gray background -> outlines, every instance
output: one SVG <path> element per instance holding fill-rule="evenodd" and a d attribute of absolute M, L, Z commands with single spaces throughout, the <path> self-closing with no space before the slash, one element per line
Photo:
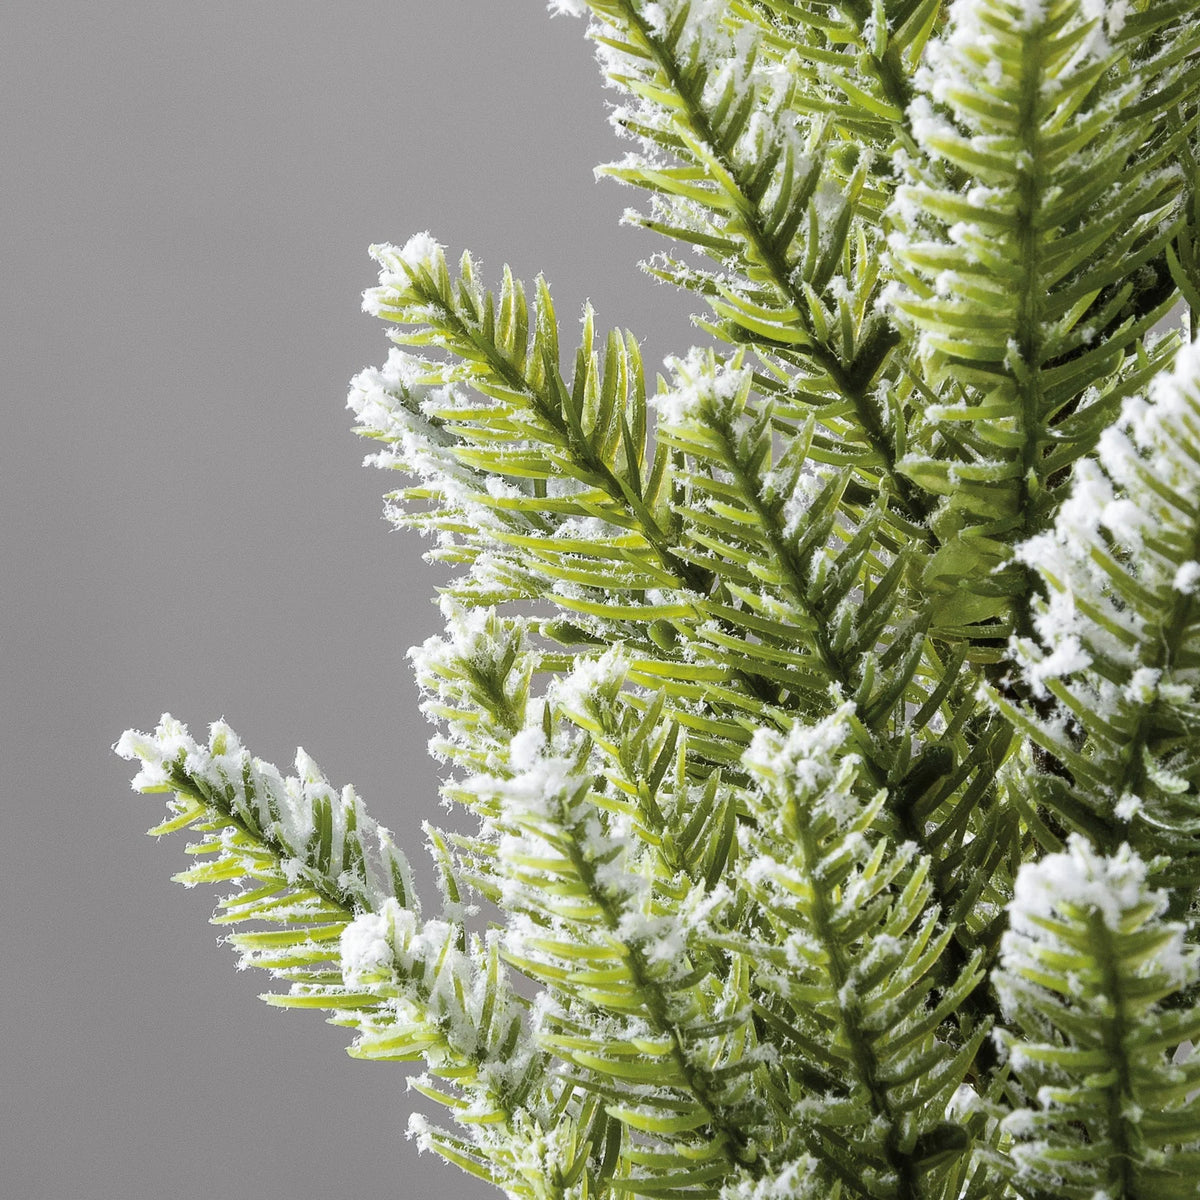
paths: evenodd
<path fill-rule="evenodd" d="M 404 1069 L 347 1059 L 348 1034 L 311 1015 L 274 1012 L 254 998 L 268 981 L 241 972 L 206 921 L 214 898 L 167 882 L 183 864 L 183 838 L 145 839 L 161 800 L 128 792 L 131 769 L 109 751 L 126 725 L 150 728 L 166 708 L 199 734 L 224 715 L 257 754 L 287 766 L 300 742 L 337 783 L 354 782 L 376 814 L 417 851 L 419 821 L 441 814 L 404 649 L 439 628 L 420 540 L 388 532 L 379 496 L 396 478 L 365 470 L 343 401 L 349 376 L 387 355 L 383 324 L 359 312 L 359 292 L 375 280 L 366 245 L 429 228 L 455 251 L 469 244 L 493 279 L 505 259 L 524 277 L 545 270 L 567 326 L 590 295 L 603 323 L 629 324 L 642 339 L 650 366 L 691 341 L 687 300 L 657 287 L 634 267 L 656 245 L 616 223 L 632 194 L 592 180 L 593 164 L 624 153 L 606 125 L 604 93 L 579 21 L 549 18 L 539 0 L 316 2 L 113 0 L 100 4 L 7 1 L 0 50 L 0 256 L 5 411 L 0 448 L 0 715 L 4 769 L 0 775 L 0 1196 L 5 1200 L 108 1200 L 387 1195 L 411 1199 L 497 1195 L 406 1143 Z"/>

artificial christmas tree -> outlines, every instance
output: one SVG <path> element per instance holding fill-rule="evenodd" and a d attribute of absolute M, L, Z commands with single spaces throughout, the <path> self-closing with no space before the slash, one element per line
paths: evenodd
<path fill-rule="evenodd" d="M 1185 1053 L 1200 1029 L 1196 896 L 1200 883 L 1200 346 L 1160 325 L 1180 300 L 1200 311 L 1196 145 L 1200 4 L 1080 0 L 695 0 L 559 0 L 556 9 L 586 14 L 632 153 L 605 172 L 650 194 L 630 220 L 665 235 L 671 248 L 647 268 L 704 298 L 707 339 L 649 383 L 632 334 L 598 335 L 587 310 L 581 344 L 564 348 L 547 284 L 485 286 L 469 254 L 453 265 L 430 234 L 375 249 L 381 280 L 365 297 L 401 348 L 353 381 L 349 402 L 381 465 L 407 474 L 388 512 L 435 539 L 431 556 L 455 570 L 440 596 L 447 631 L 411 652 L 450 800 L 478 818 L 469 836 L 427 828 L 443 891 L 431 916 L 416 900 L 405 859 L 350 789 L 335 791 L 304 755 L 287 780 L 217 723 L 205 747 L 167 716 L 153 735 L 126 733 L 116 749 L 142 762 L 134 787 L 169 793 L 168 829 L 200 834 L 185 882 L 235 883 L 216 913 L 245 959 L 287 982 L 271 1003 L 324 1010 L 356 1031 L 352 1054 L 427 1063 L 415 1086 L 447 1109 L 442 1127 L 414 1116 L 417 1141 L 518 1198 L 617 1197 L 1162 1200 L 1200 1193 L 1200 1066 Z"/>

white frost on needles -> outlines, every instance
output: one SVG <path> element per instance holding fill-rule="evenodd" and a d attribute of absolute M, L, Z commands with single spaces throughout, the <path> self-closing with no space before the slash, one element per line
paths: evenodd
<path fill-rule="evenodd" d="M 172 769 L 179 760 L 196 748 L 186 726 L 166 712 L 162 717 L 154 733 L 148 734 L 131 729 L 124 732 L 113 748 L 116 754 L 127 761 L 139 760 L 140 766 L 130 785 L 134 791 L 145 793 L 172 790 Z"/>
<path fill-rule="evenodd" d="M 584 655 L 577 657 L 569 673 L 558 678 L 553 684 L 550 694 L 555 706 L 569 713 L 587 714 L 594 703 L 606 697 L 611 697 L 621 687 L 630 669 L 630 663 L 622 646 L 618 642 L 601 655 L 595 657 Z"/>
<path fill-rule="evenodd" d="M 411 236 L 402 248 L 398 248 L 390 244 L 382 244 L 371 248 L 371 253 L 386 271 L 400 265 L 411 271 L 426 269 L 436 264 L 445 248 L 443 244 L 437 241 L 429 231 L 424 231 Z"/>
<path fill-rule="evenodd" d="M 949 31 L 940 39 L 931 40 L 927 48 L 925 65 L 916 73 L 915 81 L 919 91 L 929 94 L 936 102 L 945 103 L 955 93 L 971 94 L 977 90 L 981 68 L 986 82 L 995 86 L 1000 83 L 1005 61 L 1010 58 L 1013 36 L 1032 32 L 1047 21 L 1046 0 L 1012 0 L 999 4 L 994 0 L 957 0 L 949 6 Z M 1073 55 L 1076 63 L 1105 54 L 1108 49 L 1102 22 L 1089 35 L 1080 40 Z M 1085 5 L 1080 15 L 1086 21 L 1094 17 L 1086 9 L 1099 7 L 1093 2 Z M 1108 27 L 1115 34 L 1123 23 L 1122 16 Z M 1043 91 L 1054 85 L 1049 77 L 1042 85 Z"/>
<path fill-rule="evenodd" d="M 1019 871 L 1009 909 L 1010 925 L 1013 931 L 1040 939 L 1044 934 L 1042 920 L 1091 912 L 1098 913 L 1110 930 L 1119 931 L 1127 915 L 1150 903 L 1157 914 L 1166 907 L 1166 892 L 1148 890 L 1146 864 L 1126 843 L 1111 857 L 1102 856 L 1081 836 L 1072 834 L 1063 852 L 1048 855 L 1036 863 L 1026 863 Z"/>
<path fill-rule="evenodd" d="M 494 796 L 500 801 L 501 812 L 518 828 L 531 816 L 535 818 L 556 815 L 582 781 L 572 757 L 553 753 L 542 738 L 529 734 L 527 728 L 515 735 L 510 746 L 510 763 L 514 769 L 510 777 L 506 778 L 489 775 L 479 775 L 466 780 L 462 787 L 481 796 Z"/>
<path fill-rule="evenodd" d="M 505 1058 L 493 1057 L 484 1038 L 487 1029 L 516 1029 L 523 1022 L 522 1006 L 512 995 L 503 977 L 489 982 L 487 972 L 477 969 L 486 949 L 473 942 L 465 952 L 460 945 L 461 927 L 443 920 L 420 921 L 413 911 L 389 899 L 377 911 L 361 913 L 345 927 L 340 938 L 341 973 L 346 986 L 381 992 L 388 996 L 387 1016 L 376 1029 L 386 1038 L 394 1023 L 423 1028 L 426 1061 L 433 1065 L 444 1061 L 456 1066 L 466 1059 L 476 1058 L 481 1074 L 469 1087 L 482 1111 L 495 1111 L 497 1096 L 506 1093 L 528 1067 L 530 1049 L 506 1047 Z M 358 1042 L 368 1047 L 375 1030 L 367 1030 Z"/>
<path fill-rule="evenodd" d="M 822 809 L 841 826 L 859 810 L 852 783 L 861 758 L 843 749 L 852 732 L 851 719 L 855 711 L 855 703 L 847 701 L 827 717 L 812 725 L 797 722 L 784 734 L 761 728 L 755 731 L 750 745 L 743 755 L 742 762 L 770 801 L 761 815 L 782 832 L 785 811 L 791 802 L 802 798 L 805 804 Z"/>
<path fill-rule="evenodd" d="M 214 797 L 214 806 L 230 812 L 247 814 L 264 834 L 276 838 L 292 855 L 301 856 L 314 828 L 312 805 L 316 798 L 333 792 L 303 749 L 298 750 L 296 760 L 297 776 L 284 778 L 274 765 L 251 758 L 232 729 L 222 721 L 212 723 L 208 747 L 195 742 L 184 724 L 164 713 L 153 735 L 128 729 L 114 746 L 115 753 L 128 760 L 139 759 L 142 766 L 131 785 L 139 792 L 188 791 Z"/>
<path fill-rule="evenodd" d="M 1150 886 L 1148 865 L 1127 843 L 1106 857 L 1078 834 L 1071 834 L 1063 851 L 1024 864 L 1019 870 L 1008 909 L 1009 927 L 1001 940 L 999 964 L 993 978 L 1002 1007 L 1027 1029 L 1039 1027 L 1051 1010 L 1077 1005 L 1105 1007 L 1111 1016 L 1104 977 L 1116 960 L 1119 970 L 1137 979 L 1154 980 L 1159 995 L 1196 979 L 1197 950 L 1185 944 L 1185 925 L 1161 919 L 1169 903 L 1167 891 Z M 1030 1060 L 1023 1045 L 1010 1034 L 999 1035 L 1008 1046 L 1018 1073 Z M 1067 992 L 1043 984 L 1047 972 L 1072 971 Z M 1098 919 L 1109 933 L 1107 950 L 1085 931 Z M 1152 1012 L 1143 1011 L 1139 1020 L 1152 1020 Z M 1036 1013 L 1032 1027 L 1022 1018 Z"/>
<path fill-rule="evenodd" d="M 784 736 L 763 728 L 755 731 L 750 745 L 743 757 L 743 765 L 760 778 L 784 781 L 797 790 L 816 791 L 829 781 L 834 768 L 835 756 L 848 737 L 850 729 L 849 720 L 855 709 L 853 702 L 846 702 L 829 716 L 813 725 L 796 722 Z"/>
<path fill-rule="evenodd" d="M 462 489 L 468 474 L 445 448 L 450 438 L 439 430 L 427 414 L 427 409 L 452 408 L 462 400 L 450 385 L 434 386 L 427 382 L 435 365 L 393 346 L 383 367 L 366 367 L 351 379 L 346 405 L 357 417 L 356 432 L 382 444 L 384 448 L 365 457 L 364 465 L 406 470 L 447 494 Z"/>
<path fill-rule="evenodd" d="M 370 818 L 352 786 L 334 789 L 308 754 L 299 748 L 295 761 L 296 775 L 285 778 L 275 766 L 250 755 L 232 729 L 221 720 L 212 724 L 207 747 L 196 742 L 182 723 L 165 713 L 153 734 L 127 730 L 113 748 L 125 760 L 139 760 L 142 766 L 132 782 L 134 790 L 145 792 L 177 792 L 241 821 L 274 848 L 292 882 L 306 874 L 314 880 L 319 877 L 353 896 L 356 903 L 377 907 L 393 894 L 393 874 L 400 873 L 409 897 L 412 893 L 408 865 L 388 830 Z M 318 803 L 328 815 L 328 863 L 342 863 L 348 838 L 356 840 L 364 853 L 350 856 L 356 865 L 333 878 L 316 861 L 312 835 L 316 826 L 314 811 Z"/>
<path fill-rule="evenodd" d="M 380 266 L 379 286 L 364 291 L 362 307 L 365 312 L 386 319 L 392 306 L 407 292 L 415 275 L 423 270 L 436 275 L 444 262 L 444 247 L 427 230 L 411 236 L 402 248 L 386 242 L 371 246 L 369 252 Z"/>
<path fill-rule="evenodd" d="M 1200 533 L 1194 514 L 1200 510 L 1200 466 L 1194 456 L 1195 429 L 1200 428 L 1200 343 L 1181 348 L 1172 370 L 1154 379 L 1148 399 L 1136 396 L 1126 399 L 1119 420 L 1100 437 L 1095 458 L 1082 460 L 1075 467 L 1070 494 L 1061 504 L 1052 528 L 1020 545 L 1014 556 L 1040 574 L 1050 598 L 1034 602 L 1034 622 L 1041 642 L 1015 638 L 1010 649 L 1036 695 L 1044 696 L 1046 680 L 1084 672 L 1095 659 L 1126 666 L 1131 674 L 1145 658 L 1144 647 L 1157 645 L 1182 596 L 1191 597 L 1200 587 L 1200 564 L 1193 555 Z M 1132 605 L 1113 588 L 1111 544 L 1118 550 L 1120 566 L 1134 577 L 1141 602 Z M 1199 682 L 1195 670 L 1175 669 L 1167 683 L 1192 686 Z M 1093 681 L 1097 697 L 1107 692 L 1100 678 Z"/>
<path fill-rule="evenodd" d="M 720 1194 L 720 1200 L 810 1200 L 829 1196 L 828 1183 L 816 1159 L 807 1154 L 762 1178 L 756 1178 L 747 1174 L 736 1181 L 724 1185 Z"/>
<path fill-rule="evenodd" d="M 722 27 L 722 19 L 726 6 L 722 0 L 649 0 L 640 4 L 640 15 L 654 37 L 663 39 L 683 16 L 684 23 L 680 36 L 680 45 L 689 51 L 698 46 L 703 54 L 711 56 L 727 39 Z"/>
<path fill-rule="evenodd" d="M 347 985 L 355 987 L 371 982 L 392 970 L 394 958 L 392 924 L 397 913 L 404 912 L 394 901 L 389 899 L 381 912 L 362 912 L 344 928 L 340 941 L 341 962 L 343 978 Z"/>
<path fill-rule="evenodd" d="M 410 395 L 419 384 L 421 376 L 421 360 L 393 346 L 383 367 L 366 367 L 351 379 L 346 406 L 354 413 L 358 423 L 358 432 L 394 441 L 404 434 L 405 423 L 400 416 L 398 398 Z"/>
<path fill-rule="evenodd" d="M 1194 595 L 1200 585 L 1200 562 L 1191 560 L 1182 564 L 1176 571 L 1172 584 L 1174 590 L 1184 595 Z"/>
<path fill-rule="evenodd" d="M 661 421 L 668 425 L 679 426 L 703 417 L 706 412 L 729 405 L 750 384 L 751 368 L 741 366 L 739 357 L 727 363 L 720 363 L 710 350 L 693 347 L 684 358 L 670 357 L 665 362 L 675 376 L 670 389 L 653 397 L 652 401 Z"/>

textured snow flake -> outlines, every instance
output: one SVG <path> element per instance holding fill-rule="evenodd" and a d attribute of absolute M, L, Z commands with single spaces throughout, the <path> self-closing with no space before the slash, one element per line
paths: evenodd
<path fill-rule="evenodd" d="M 661 419 L 667 424 L 678 425 L 699 417 L 709 405 L 722 406 L 732 400 L 749 381 L 750 367 L 737 367 L 732 363 L 718 363 L 712 353 L 699 347 L 693 347 L 684 358 L 669 357 L 665 364 L 675 373 L 675 382 L 667 392 L 656 395 L 651 399 Z"/>
<path fill-rule="evenodd" d="M 1193 595 L 1200 586 L 1200 562 L 1191 560 L 1182 564 L 1175 573 L 1172 584 L 1174 590 L 1185 595 Z"/>
<path fill-rule="evenodd" d="M 421 1113 L 414 1111 L 409 1115 L 406 1132 L 408 1138 L 415 1141 L 420 1153 L 431 1152 L 435 1149 L 433 1138 L 434 1130 L 428 1119 Z"/>
<path fill-rule="evenodd" d="M 1009 911 L 1012 930 L 1031 936 L 1041 936 L 1037 918 L 1063 913 L 1064 907 L 1097 912 L 1111 930 L 1118 930 L 1125 915 L 1146 902 L 1152 903 L 1161 911 L 1167 902 L 1165 893 L 1148 890 L 1146 883 L 1146 863 L 1126 844 L 1113 855 L 1106 857 L 1096 852 L 1084 838 L 1072 834 L 1063 852 L 1047 855 L 1037 863 L 1024 863 L 1018 874 Z"/>
<path fill-rule="evenodd" d="M 1145 807 L 1140 797 L 1132 793 L 1127 793 L 1114 805 L 1114 812 L 1118 819 L 1129 822 Z"/>
<path fill-rule="evenodd" d="M 389 300 L 395 299 L 409 289 L 412 273 L 423 269 L 432 270 L 445 248 L 427 231 L 412 235 L 402 248 L 386 243 L 370 247 L 370 254 L 380 266 L 379 285 L 363 292 L 363 311 L 386 319 Z"/>
<path fill-rule="evenodd" d="M 471 609 L 449 602 L 444 614 L 447 618 L 449 639 L 436 635 L 427 639 L 421 646 L 410 648 L 407 653 L 419 677 L 433 670 L 451 665 L 456 657 L 477 665 L 484 665 L 496 656 L 497 646 L 492 634 L 491 621 L 494 617 L 493 610 Z"/>
<path fill-rule="evenodd" d="M 1095 463 L 1090 460 L 1082 460 L 1075 468 L 1070 496 L 1063 502 L 1056 524 L 1063 534 L 1077 539 L 1090 538 L 1098 527 L 1101 515 L 1115 497 L 1111 484 Z M 1035 538 L 1028 542 L 1018 550 L 1019 556 L 1032 567 L 1039 567 L 1039 561 L 1030 553 L 1033 547 L 1046 544 Z M 1056 553 L 1051 548 L 1047 556 L 1048 565 L 1053 562 Z"/>
<path fill-rule="evenodd" d="M 957 132 L 952 124 L 942 115 L 935 110 L 927 97 L 919 95 L 911 103 L 909 109 L 909 121 L 914 138 L 925 147 L 937 139 L 957 137 Z"/>
<path fill-rule="evenodd" d="M 756 731 L 741 761 L 757 779 L 767 803 L 760 816 L 778 831 L 784 831 L 793 803 L 816 807 L 840 826 L 846 825 L 862 808 L 853 785 L 860 762 L 859 755 L 844 752 L 843 747 L 850 734 L 854 703 L 848 701 L 828 717 L 814 725 L 796 724 L 784 735 L 763 728 Z"/>
<path fill-rule="evenodd" d="M 1125 690 L 1125 697 L 1131 702 L 1144 705 L 1153 703 L 1157 697 L 1158 689 L 1162 674 L 1161 670 L 1149 667 L 1141 667 L 1134 671 Z"/>
<path fill-rule="evenodd" d="M 642 17 L 656 37 L 661 37 L 667 32 L 669 23 L 669 16 L 663 5 L 659 3 L 645 3 L 642 7 Z"/>
<path fill-rule="evenodd" d="M 813 1197 L 829 1195 L 818 1161 L 810 1156 L 806 1155 L 765 1177 L 756 1179 L 748 1175 L 736 1181 L 725 1184 L 720 1193 L 720 1200 L 809 1200 Z"/>
<path fill-rule="evenodd" d="M 1046 681 L 1083 670 L 1091 665 L 1092 659 L 1083 646 L 1077 634 L 1056 629 L 1049 639 L 1053 648 L 1048 653 L 1044 653 L 1027 639 L 1011 639 L 1009 648 L 1013 659 L 1021 666 L 1024 677 L 1031 687 L 1036 697 L 1043 698 L 1047 695 Z M 1045 637 L 1047 625 L 1039 624 L 1039 630 Z"/>
<path fill-rule="evenodd" d="M 1101 516 L 1102 524 L 1123 544 L 1134 550 L 1141 549 L 1147 528 L 1150 523 L 1148 516 L 1135 501 L 1127 498 L 1121 498 L 1113 501 L 1105 508 Z"/>
<path fill-rule="evenodd" d="M 535 726 L 531 720 L 530 725 L 515 735 L 509 743 L 508 775 L 480 773 L 465 780 L 461 786 L 477 795 L 498 798 L 507 820 L 517 827 L 526 827 L 530 818 L 554 817 L 568 792 L 578 784 L 574 761 L 568 756 L 556 753 L 546 743 L 539 725 Z M 514 835 L 513 851 L 520 853 L 529 848 L 522 844 L 524 835 Z M 531 719 L 540 716 L 540 710 L 530 714 Z"/>
<path fill-rule="evenodd" d="M 391 347 L 385 365 L 379 368 L 367 367 L 352 378 L 346 404 L 359 418 L 361 423 L 373 429 L 387 430 L 387 419 L 372 420 L 373 415 L 378 408 L 389 414 L 395 407 L 395 395 L 411 392 L 429 368 L 430 364 L 398 347 Z"/>
<path fill-rule="evenodd" d="M 132 729 L 125 732 L 113 747 L 115 753 L 127 760 L 139 759 L 142 765 L 130 784 L 134 791 L 163 791 L 169 787 L 171 766 L 181 757 L 193 749 L 195 744 L 190 737 L 186 725 L 176 720 L 168 713 L 164 713 L 153 736 Z"/>
<path fill-rule="evenodd" d="M 427 230 L 411 236 L 402 248 L 397 251 L 394 247 L 389 247 L 390 252 L 403 264 L 415 270 L 427 267 L 436 260 L 437 256 L 445 248 Z"/>
<path fill-rule="evenodd" d="M 951 1121 L 960 1121 L 982 1108 L 981 1100 L 975 1089 L 969 1084 L 964 1083 L 959 1086 L 950 1098 L 946 1108 L 946 1118 Z"/>
<path fill-rule="evenodd" d="M 686 967 L 687 933 L 679 921 L 672 916 L 652 916 L 636 910 L 627 910 L 622 915 L 618 925 L 617 935 L 624 943 L 636 946 L 648 963 L 655 964 L 677 964 L 681 970 Z"/>
<path fill-rule="evenodd" d="M 618 644 L 611 647 L 603 654 L 594 658 L 583 656 L 577 658 L 570 672 L 556 680 L 552 690 L 552 698 L 565 712 L 586 713 L 594 700 L 601 695 L 619 688 L 629 671 L 629 663 L 622 646 Z"/>
<path fill-rule="evenodd" d="M 815 790 L 830 778 L 833 771 L 834 757 L 849 735 L 849 719 L 854 711 L 854 703 L 846 702 L 837 711 L 811 727 L 796 722 L 784 737 L 763 728 L 756 730 L 750 745 L 743 757 L 743 765 L 761 776 L 788 781 L 798 789 Z"/>
<path fill-rule="evenodd" d="M 530 725 L 513 736 L 510 745 L 510 764 L 515 770 L 522 771 L 531 769 L 545 751 L 546 745 L 544 730 L 540 724 Z"/>
<path fill-rule="evenodd" d="M 391 932 L 395 918 L 404 911 L 393 899 L 388 899 L 380 912 L 362 912 L 343 930 L 341 938 L 341 959 L 343 978 L 350 987 L 359 986 L 392 969 L 394 955 Z"/>

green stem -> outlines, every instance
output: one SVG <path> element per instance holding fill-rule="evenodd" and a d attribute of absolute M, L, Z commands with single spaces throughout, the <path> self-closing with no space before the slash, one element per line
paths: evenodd
<path fill-rule="evenodd" d="M 899 1150 L 900 1122 L 892 1108 L 885 1083 L 880 1079 L 879 1064 L 868 1033 L 863 1027 L 855 1006 L 846 1003 L 846 997 L 853 994 L 850 967 L 846 960 L 843 943 L 836 926 L 827 887 L 815 870 L 822 856 L 812 829 L 802 814 L 797 814 L 796 825 L 799 831 L 798 846 L 803 857 L 803 867 L 812 897 L 811 915 L 813 932 L 819 940 L 827 958 L 830 981 L 836 997 L 838 1015 L 846 1045 L 850 1052 L 856 1076 L 868 1094 L 872 1110 L 887 1126 L 885 1152 L 890 1166 L 897 1174 L 899 1186 L 897 1200 L 920 1200 L 923 1190 L 920 1185 L 920 1176 L 911 1156 Z"/>
<path fill-rule="evenodd" d="M 565 807 L 560 804 L 559 823 L 568 834 L 565 847 L 572 865 L 592 900 L 602 912 L 609 936 L 619 941 L 624 949 L 630 977 L 641 1000 L 643 1016 L 656 1032 L 671 1038 L 671 1056 L 687 1088 L 703 1108 L 732 1168 L 748 1170 L 755 1178 L 761 1176 L 765 1166 L 763 1156 L 755 1152 L 742 1118 L 735 1114 L 726 1115 L 703 1066 L 694 1062 L 688 1050 L 679 1021 L 673 1012 L 668 992 L 652 975 L 647 960 L 638 946 L 623 939 L 619 932 L 623 913 L 619 902 L 599 881 L 593 864 L 584 853 Z"/>
<path fill-rule="evenodd" d="M 1136 1174 L 1136 1152 L 1125 1113 L 1127 1104 L 1135 1100 L 1131 1067 L 1124 1048 L 1131 1026 L 1121 972 L 1116 967 L 1117 955 L 1113 934 L 1099 914 L 1093 914 L 1089 921 L 1090 942 L 1096 949 L 1101 968 L 1103 995 L 1111 1006 L 1111 1015 L 1101 1019 L 1102 1043 L 1111 1064 L 1115 1064 L 1115 1078 L 1107 1085 L 1107 1131 L 1114 1148 L 1108 1159 L 1110 1194 L 1123 1200 L 1142 1200 Z"/>
<path fill-rule="evenodd" d="M 1014 339 L 1025 369 L 1014 382 L 1020 405 L 1019 417 L 1022 440 L 1017 502 L 1020 520 L 1018 540 L 1024 540 L 1038 530 L 1037 495 L 1041 485 L 1041 462 L 1048 437 L 1043 416 L 1045 405 L 1041 373 L 1041 358 L 1043 345 L 1042 320 L 1045 296 L 1040 269 L 1042 239 L 1036 218 L 1041 205 L 1043 186 L 1038 164 L 1042 161 L 1039 112 L 1039 104 L 1045 66 L 1041 40 L 1034 38 L 1027 47 L 1028 56 L 1023 70 L 1018 107 L 1018 135 L 1021 146 L 1017 159 L 1017 216 L 1020 228 L 1017 252 L 1022 271 L 1017 302 L 1017 326 Z M 1016 601 L 1013 616 L 1015 633 L 1027 637 L 1033 632 L 1030 604 L 1034 589 L 1035 572 L 1024 567 L 1025 585 Z"/>

